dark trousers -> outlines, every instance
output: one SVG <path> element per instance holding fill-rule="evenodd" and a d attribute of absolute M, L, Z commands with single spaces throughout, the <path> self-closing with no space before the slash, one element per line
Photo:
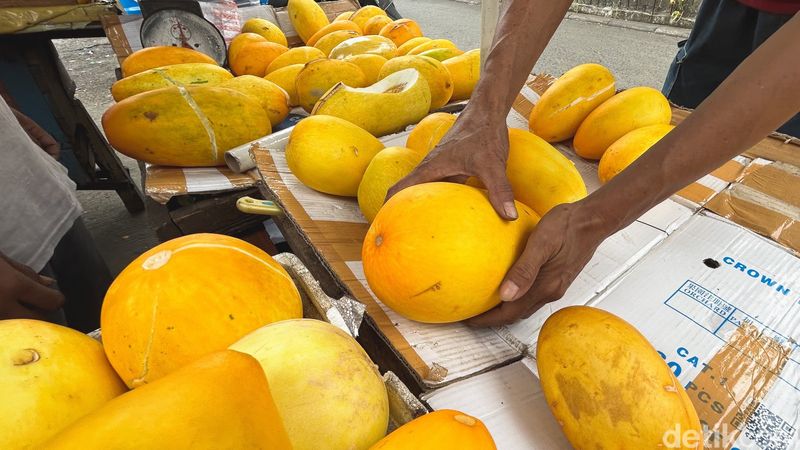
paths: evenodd
<path fill-rule="evenodd" d="M 672 103 L 694 109 L 720 85 L 724 79 L 760 45 L 793 16 L 768 13 L 745 6 L 734 0 L 704 0 L 699 9 L 694 26 L 688 39 L 679 43 L 679 50 L 670 68 L 662 90 Z M 778 129 L 779 132 L 800 137 L 800 113 Z"/>
<path fill-rule="evenodd" d="M 70 229 L 58 243 L 52 257 L 41 273 L 56 279 L 58 289 L 62 292 L 66 300 L 63 310 L 52 316 L 51 321 L 62 323 L 66 320 L 66 325 L 83 332 L 89 332 L 99 328 L 100 311 L 105 294 L 112 281 L 112 277 L 104 260 L 100 254 L 90 233 L 79 217 Z"/>

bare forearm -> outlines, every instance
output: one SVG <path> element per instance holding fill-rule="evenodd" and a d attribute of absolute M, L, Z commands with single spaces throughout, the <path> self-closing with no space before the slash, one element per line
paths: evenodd
<path fill-rule="evenodd" d="M 479 108 L 486 117 L 504 123 L 507 114 L 536 62 L 545 48 L 564 16 L 571 2 L 570 0 L 510 0 L 499 21 L 490 51 L 487 57 L 481 79 L 473 93 L 470 103 L 475 108 Z"/>
<path fill-rule="evenodd" d="M 757 143 L 800 110 L 800 66 L 797 62 L 797 56 L 800 52 L 800 14 L 790 21 L 752 54 L 684 121 L 627 169 L 584 201 L 589 210 L 605 216 L 609 234 L 629 224 L 646 211 L 682 188 L 717 168 Z"/>

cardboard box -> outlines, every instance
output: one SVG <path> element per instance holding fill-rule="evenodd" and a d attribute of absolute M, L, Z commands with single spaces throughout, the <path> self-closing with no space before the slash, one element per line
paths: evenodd
<path fill-rule="evenodd" d="M 800 448 L 798 433 L 800 402 L 797 341 L 799 325 L 800 261 L 783 247 L 703 209 L 709 200 L 741 185 L 793 201 L 795 189 L 768 190 L 776 185 L 767 173 L 797 174 L 791 168 L 744 156 L 735 159 L 644 214 L 641 218 L 605 241 L 561 300 L 551 303 L 528 319 L 508 327 L 479 331 L 459 324 L 433 325 L 408 321 L 392 312 L 373 296 L 364 278 L 360 260 L 361 243 L 368 227 L 354 199 L 329 196 L 304 187 L 288 170 L 283 153 L 288 131 L 253 151 L 267 194 L 278 203 L 316 255 L 365 307 L 388 340 L 414 370 L 425 392 L 422 397 L 433 409 L 456 408 L 485 420 L 501 449 L 548 449 L 569 448 L 546 406 L 536 376 L 535 347 L 539 329 L 549 314 L 565 306 L 580 304 L 608 309 L 632 323 L 648 337 L 688 389 L 702 419 L 728 438 L 727 445 L 709 448 L 765 448 L 771 438 L 774 449 Z M 520 94 L 508 119 L 509 126 L 527 128 L 526 116 L 551 79 L 534 75 Z M 595 163 L 578 158 L 567 143 L 555 146 L 577 165 L 590 191 L 599 187 Z M 792 144 L 770 138 L 756 146 L 747 155 L 768 154 L 792 155 L 783 146 Z M 385 145 L 404 145 L 407 132 L 383 138 Z M 731 393 L 713 383 L 725 377 L 736 382 Z M 676 122 L 688 113 L 675 109 Z"/>

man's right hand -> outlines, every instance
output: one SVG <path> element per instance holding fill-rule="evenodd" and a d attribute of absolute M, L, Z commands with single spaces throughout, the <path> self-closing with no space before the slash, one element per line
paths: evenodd
<path fill-rule="evenodd" d="M 437 181 L 451 181 L 463 183 L 471 176 L 477 177 L 487 189 L 492 206 L 501 217 L 507 220 L 514 220 L 518 218 L 511 187 L 506 175 L 506 163 L 508 155 L 509 139 L 504 116 L 500 123 L 487 123 L 488 116 L 471 116 L 468 108 L 458 119 L 436 148 L 425 158 L 415 170 L 392 187 L 388 192 L 387 199 L 403 189 L 418 184 Z"/>
<path fill-rule="evenodd" d="M 0 254 L 0 319 L 28 318 L 41 320 L 45 318 L 45 313 L 55 311 L 64 304 L 64 297 L 58 290 L 48 287 L 55 283 L 53 279 L 39 275 L 29 267 L 18 263 Z"/>

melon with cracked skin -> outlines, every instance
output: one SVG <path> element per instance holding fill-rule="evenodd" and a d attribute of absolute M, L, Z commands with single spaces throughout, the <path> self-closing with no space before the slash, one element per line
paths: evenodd
<path fill-rule="evenodd" d="M 218 64 L 213 58 L 201 52 L 191 49 L 181 47 L 165 46 L 157 46 L 153 47 L 149 47 L 138 50 L 127 56 L 120 66 L 123 78 L 151 69 L 175 64 L 190 63 L 197 63 Z"/>
<path fill-rule="evenodd" d="M 258 101 L 245 94 L 222 87 L 181 87 L 175 86 L 141 93 L 125 99 L 111 106 L 102 116 L 102 125 L 109 143 L 117 150 L 130 157 L 153 164 L 183 167 L 195 167 L 224 165 L 224 151 L 264 136 L 271 132 L 269 116 Z"/>
<path fill-rule="evenodd" d="M 359 87 L 367 85 L 363 71 L 356 65 L 346 61 L 330 59 L 322 59 L 309 62 L 297 75 L 295 82 L 295 86 L 299 103 L 307 112 L 311 113 L 318 101 L 338 83 L 342 83 L 348 86 Z"/>
<path fill-rule="evenodd" d="M 140 255 L 118 275 L 107 292 L 100 315 L 104 347 L 109 361 L 129 387 L 134 388 L 152 382 L 208 353 L 226 348 L 244 335 L 265 324 L 281 320 L 302 317 L 302 306 L 299 293 L 287 272 L 263 250 L 239 239 L 215 234 L 193 234 L 165 242 Z"/>
<path fill-rule="evenodd" d="M 323 9 L 313 0 L 289 0 L 287 4 L 287 10 L 291 24 L 303 42 L 307 42 L 311 36 L 330 23 Z"/>
<path fill-rule="evenodd" d="M 233 78 L 232 74 L 225 69 L 215 64 L 199 63 L 183 63 L 147 70 L 116 81 L 111 88 L 112 96 L 116 102 L 140 93 L 175 85 L 186 86 L 215 86 Z"/>
<path fill-rule="evenodd" d="M 366 88 L 354 88 L 342 83 L 337 84 L 324 95 L 315 106 L 312 114 L 329 115 L 344 119 L 364 129 L 375 136 L 382 136 L 402 130 L 406 126 L 417 122 L 425 116 L 430 108 L 431 100 L 431 93 L 426 80 L 416 69 L 405 69 L 394 73 Z"/>
<path fill-rule="evenodd" d="M 569 306 L 556 312 L 545 321 L 538 338 L 536 356 L 540 379 L 545 398 L 566 437 L 576 449 L 653 449 L 660 448 L 703 449 L 703 436 L 700 421 L 689 397 L 664 360 L 643 335 L 630 324 L 615 315 L 597 308 L 585 306 Z M 667 443 L 668 433 L 680 430 L 680 443 Z"/>
<path fill-rule="evenodd" d="M 532 132 L 549 142 L 558 142 L 573 137 L 582 121 L 596 108 L 606 100 L 615 94 L 615 80 L 613 74 L 604 66 L 597 64 L 582 64 L 567 71 L 549 87 L 534 106 L 529 118 L 529 127 Z"/>
<path fill-rule="evenodd" d="M 430 110 L 436 110 L 447 104 L 453 93 L 454 87 L 451 75 L 447 68 L 439 61 L 425 56 L 413 55 L 408 55 L 393 58 L 382 66 L 378 79 L 384 78 L 390 74 L 405 69 L 412 68 L 418 70 L 427 81 L 431 94 L 431 101 Z"/>
<path fill-rule="evenodd" d="M 358 189 L 358 201 L 359 207 L 365 217 L 371 222 L 374 218 L 384 203 L 387 193 L 390 188 L 413 170 L 421 161 L 424 155 L 409 148 L 399 147 L 387 147 L 379 152 L 371 161 L 365 172 Z"/>
<path fill-rule="evenodd" d="M 529 235 L 540 218 L 535 212 L 521 203 L 516 202 L 519 218 L 514 221 L 503 220 L 493 209 L 484 190 L 456 183 L 436 182 L 412 186 L 397 193 L 381 208 L 367 232 L 362 249 L 364 272 L 370 287 L 380 301 L 399 314 L 409 319 L 426 323 L 447 323 L 461 321 L 487 311 L 500 303 L 499 287 L 507 272 L 523 250 Z"/>
<path fill-rule="evenodd" d="M 384 146 L 379 140 L 366 131 L 343 119 L 324 115 L 315 115 L 304 119 L 295 126 L 290 134 L 285 153 L 288 166 L 294 175 L 307 186 L 318 191 L 333 195 L 346 196 L 356 196 L 360 182 L 371 160 Z"/>
<path fill-rule="evenodd" d="M 259 102 L 267 114 L 272 128 L 285 120 L 289 112 L 289 96 L 284 90 L 274 83 L 262 78 L 250 75 L 244 75 L 229 80 L 219 85 L 222 87 L 235 90 L 250 96 Z"/>
<path fill-rule="evenodd" d="M 366 36 L 354 37 L 340 43 L 330 51 L 329 58 L 334 59 L 345 59 L 354 55 L 367 54 L 375 54 L 390 59 L 396 56 L 397 48 L 395 44 L 387 38 L 375 35 L 370 35 Z"/>
<path fill-rule="evenodd" d="M 23 319 L 0 320 L 0 399 L 0 449 L 37 449 L 52 436 L 81 417 L 127 391 L 126 387 L 107 360 L 101 344 L 91 337 L 72 329 L 42 321 Z"/>
<path fill-rule="evenodd" d="M 278 322 L 262 327 L 244 337 L 229 348 L 249 354 L 259 360 L 272 388 L 272 393 L 294 450 L 366 450 L 386 434 L 389 416 L 388 395 L 381 376 L 376 366 L 354 338 L 334 325 L 318 320 L 301 319 Z"/>
<path fill-rule="evenodd" d="M 498 450 L 488 429 L 481 420 L 459 411 L 445 409 L 431 412 L 415 419 L 405 424 L 370 448 L 370 450 L 441 450 L 445 449 L 462 450 Z"/>
<path fill-rule="evenodd" d="M 271 387 L 255 358 L 243 353 L 230 350 L 222 350 L 207 355 L 152 383 L 121 395 L 85 416 L 52 438 L 43 448 L 47 450 L 71 449 L 158 450 L 187 450 L 254 449 L 291 450 L 291 445 L 271 392 Z"/>

